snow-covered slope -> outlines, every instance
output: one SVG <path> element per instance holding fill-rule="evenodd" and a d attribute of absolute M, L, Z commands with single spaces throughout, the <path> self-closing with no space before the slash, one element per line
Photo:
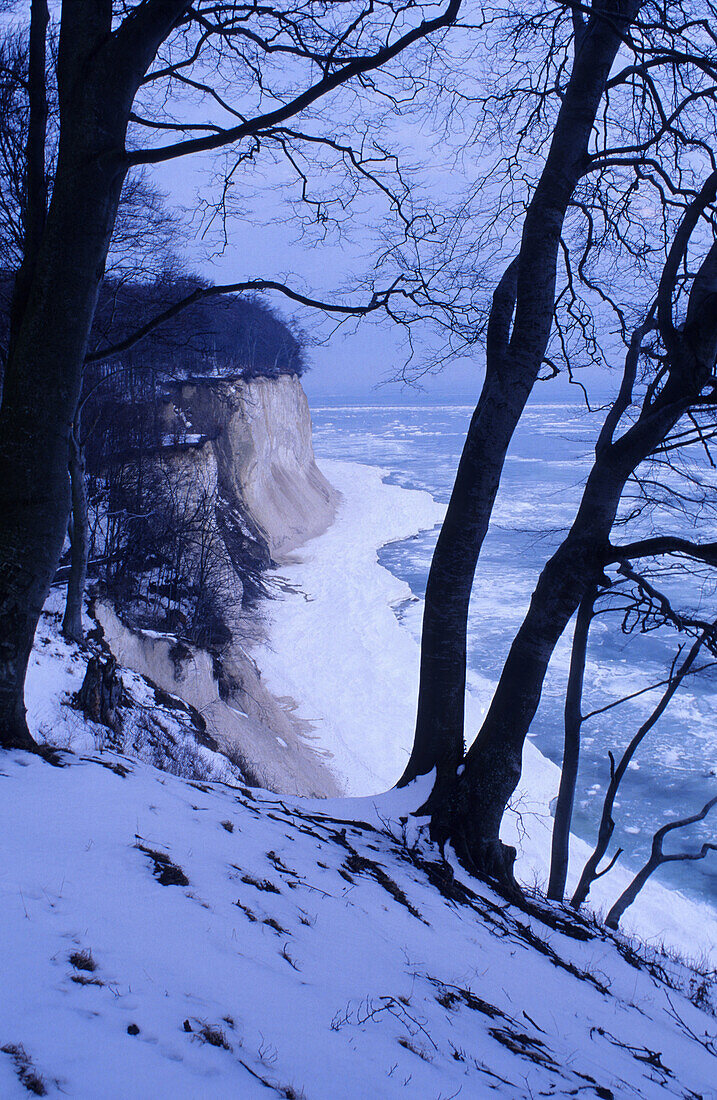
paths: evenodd
<path fill-rule="evenodd" d="M 418 686 L 419 654 L 417 642 L 395 614 L 412 600 L 410 588 L 378 564 L 378 549 L 388 541 L 407 537 L 440 521 L 444 510 L 429 495 L 385 483 L 381 469 L 346 462 L 321 460 L 322 469 L 343 496 L 335 523 L 327 532 L 301 549 L 299 562 L 281 569 L 288 582 L 286 598 L 270 603 L 269 644 L 254 653 L 266 683 L 276 695 L 291 695 L 298 703 L 298 715 L 312 722 L 318 746 L 331 755 L 331 764 L 349 794 L 375 794 L 392 786 L 399 779 L 411 748 Z M 503 827 L 504 839 L 518 848 L 517 874 L 524 883 L 546 885 L 552 826 L 550 805 L 557 793 L 560 771 L 528 740 L 524 750 L 522 779 Z M 717 913 L 711 906 L 690 900 L 652 879 L 622 921 L 629 930 L 656 944 L 666 943 L 689 955 L 704 956 L 717 966 Z M 611 906 L 635 873 L 621 864 L 594 885 L 589 901 L 599 907 Z M 492 693 L 491 682 L 472 676 L 466 701 L 466 731 L 476 733 Z M 591 850 L 583 840 L 571 838 L 571 889 Z"/>
<path fill-rule="evenodd" d="M 121 728 L 113 730 L 87 719 L 75 703 L 75 696 L 82 685 L 89 658 L 94 655 L 104 660 L 109 653 L 105 645 L 89 640 L 83 648 L 66 640 L 60 633 L 65 592 L 54 588 L 48 597 L 37 627 L 25 685 L 25 700 L 29 728 L 36 741 L 78 753 L 112 748 L 185 778 L 221 780 L 243 780 L 243 771 L 218 750 L 218 745 L 207 731 L 207 725 L 199 711 L 127 667 L 120 668 L 123 688 L 120 706 Z M 98 625 L 85 614 L 84 626 L 89 638 Z"/>
<path fill-rule="evenodd" d="M 170 776 L 127 757 L 61 754 L 58 768 L 19 752 L 0 759 L 0 830 L 6 844 L 0 887 L 4 993 L 0 999 L 0 1095 L 8 1099 L 32 1093 L 91 1099 L 303 1097 L 307 1100 L 367 1100 L 558 1096 L 613 1097 L 716 1097 L 715 1019 L 694 1006 L 709 996 L 703 979 L 663 960 L 642 965 L 629 948 L 554 911 L 549 925 L 507 906 L 485 887 L 447 880 L 431 852 L 404 842 L 398 797 L 313 803 Z"/>

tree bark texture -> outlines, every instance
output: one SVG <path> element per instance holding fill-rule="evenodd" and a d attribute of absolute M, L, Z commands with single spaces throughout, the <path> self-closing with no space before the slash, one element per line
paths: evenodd
<path fill-rule="evenodd" d="M 84 454 L 80 440 L 79 425 L 76 417 L 69 439 L 69 469 L 71 489 L 71 516 L 69 525 L 71 548 L 71 558 L 62 628 L 63 635 L 73 642 L 82 643 L 84 639 L 82 619 L 89 547 L 88 510 Z"/>
<path fill-rule="evenodd" d="M 486 378 L 468 433 L 443 526 L 433 557 L 427 585 L 423 622 L 418 710 L 413 751 L 400 784 L 437 769 L 437 784 L 429 807 L 448 800 L 464 750 L 464 707 L 468 608 L 478 559 L 487 530 L 510 441 L 541 368 L 552 326 L 557 256 L 564 219 L 571 196 L 586 167 L 590 137 L 622 35 L 640 9 L 641 0 L 622 3 L 612 0 L 595 6 L 576 47 L 571 76 L 562 102 L 543 172 L 526 213 L 519 255 L 506 271 L 494 295 L 487 335 Z"/>
<path fill-rule="evenodd" d="M 28 94 L 29 108 L 28 131 L 25 150 L 26 164 L 23 208 L 22 212 L 23 234 L 23 259 L 15 279 L 10 314 L 10 344 L 11 348 L 25 306 L 44 229 L 47 209 L 46 160 L 46 138 L 48 111 L 46 84 L 46 38 L 49 19 L 47 0 L 31 0 L 28 51 Z"/>
<path fill-rule="evenodd" d="M 160 0 L 136 8 L 119 30 L 112 33 L 112 5 L 106 0 L 75 0 L 63 6 L 58 55 L 60 135 L 54 188 L 26 300 L 7 363 L 0 424 L 0 747 L 35 748 L 25 717 L 23 685 L 34 633 L 64 541 L 70 505 L 68 469 L 70 432 L 77 405 L 86 346 L 126 168 L 125 133 L 132 102 L 143 74 L 181 6 Z"/>

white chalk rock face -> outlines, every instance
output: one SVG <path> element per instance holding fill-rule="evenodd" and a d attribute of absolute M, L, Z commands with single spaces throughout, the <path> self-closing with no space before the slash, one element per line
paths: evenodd
<path fill-rule="evenodd" d="M 342 789 L 329 767 L 330 754 L 315 743 L 310 722 L 299 720 L 294 714 L 295 703 L 289 698 L 275 698 L 267 689 L 252 659 L 237 646 L 223 658 L 234 689 L 223 699 L 214 672 L 212 656 L 200 648 L 179 642 L 174 637 L 125 627 L 110 606 L 99 600 L 94 604 L 94 617 L 103 630 L 104 638 L 120 665 L 134 670 L 165 691 L 195 708 L 204 719 L 207 733 L 242 771 L 247 783 L 279 793 L 321 797 L 339 795 Z"/>
<path fill-rule="evenodd" d="M 223 621 L 231 633 L 217 664 L 210 653 L 166 635 L 121 622 L 112 608 L 97 601 L 94 613 L 117 660 L 198 710 L 205 720 L 208 733 L 242 770 L 248 782 L 281 793 L 323 796 L 335 796 L 342 789 L 327 765 L 331 754 L 314 743 L 312 723 L 296 717 L 294 700 L 270 695 L 248 650 L 263 634 L 263 616 L 246 597 L 247 579 L 276 563 L 286 562 L 297 547 L 324 532 L 333 522 L 340 496 L 319 471 L 314 458 L 308 402 L 298 377 L 284 375 L 275 379 L 197 378 L 170 384 L 160 410 L 163 445 L 157 458 L 180 499 L 199 508 L 210 502 L 211 527 L 206 533 L 205 546 L 211 549 L 214 578 Z"/>
<path fill-rule="evenodd" d="M 248 383 L 242 405 L 243 421 L 233 421 L 230 430 L 240 435 L 246 431 L 253 445 L 247 450 L 236 446 L 237 474 L 243 497 L 253 517 L 265 534 L 274 560 L 281 561 L 296 547 L 323 532 L 333 520 L 339 496 L 318 469 L 314 459 L 311 419 L 307 399 L 299 380 L 296 376 L 283 376 L 275 380 L 261 379 Z M 239 460 L 243 450 L 245 461 Z"/>
<path fill-rule="evenodd" d="M 232 506 L 240 508 L 276 562 L 286 561 L 292 550 L 326 530 L 334 518 L 339 496 L 319 471 L 313 453 L 311 419 L 307 399 L 297 376 L 283 375 L 275 379 L 201 379 L 175 384 L 163 411 L 166 434 L 178 444 L 212 450 L 217 462 L 219 492 Z"/>

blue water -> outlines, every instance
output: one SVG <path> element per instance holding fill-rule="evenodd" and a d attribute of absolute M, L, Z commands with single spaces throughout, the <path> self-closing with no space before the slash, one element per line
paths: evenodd
<path fill-rule="evenodd" d="M 469 670 L 494 682 L 525 611 L 540 570 L 570 525 L 589 468 L 595 435 L 604 413 L 589 413 L 576 397 L 572 402 L 535 401 L 528 406 L 508 456 L 490 530 L 481 555 L 472 598 L 469 628 Z M 636 870 L 646 858 L 654 830 L 667 821 L 696 812 L 717 790 L 716 672 L 708 670 L 683 685 L 664 717 L 642 744 L 617 796 L 613 845 L 624 848 L 623 863 Z M 429 491 L 437 500 L 447 502 L 473 408 L 467 405 L 324 403 L 312 407 L 316 457 L 340 458 L 383 467 L 392 483 Z M 621 630 L 619 616 L 602 615 L 591 629 L 583 713 L 663 679 L 681 641 L 671 628 L 627 637 Z M 653 692 L 587 721 L 583 727 L 581 764 L 573 830 L 593 842 L 609 772 L 608 751 L 618 755 L 657 702 L 660 692 Z M 569 657 L 570 628 L 555 654 L 530 736 L 544 754 L 559 763 L 562 755 L 564 689 Z M 381 549 L 380 561 L 422 598 L 438 529 Z M 717 905 L 717 852 L 698 862 L 667 864 L 656 873 L 662 881 Z M 671 834 L 665 851 L 694 850 L 717 833 L 717 807 L 710 822 Z M 690 537 L 717 538 L 703 514 L 697 536 L 693 528 L 695 512 L 691 505 L 684 517 L 667 516 L 662 531 L 689 528 Z M 699 590 L 700 609 L 704 618 L 717 615 L 717 600 L 711 580 Z M 405 624 L 418 636 L 421 619 L 408 616 Z M 627 541 L 636 535 L 630 533 L 613 541 Z"/>

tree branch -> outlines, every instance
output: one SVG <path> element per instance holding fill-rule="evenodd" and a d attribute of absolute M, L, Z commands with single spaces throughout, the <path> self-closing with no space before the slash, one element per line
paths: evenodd
<path fill-rule="evenodd" d="M 281 293 L 297 303 L 329 313 L 347 316 L 363 316 L 387 307 L 392 294 L 405 294 L 398 286 L 398 278 L 388 289 L 374 292 L 368 302 L 360 306 L 353 306 L 326 302 L 306 296 L 277 281 L 269 280 L 252 280 L 223 285 L 200 287 L 153 318 L 125 339 L 106 348 L 101 348 L 85 356 L 85 364 L 108 360 L 134 347 L 159 327 L 195 303 L 203 299 L 233 293 L 274 290 Z"/>
<path fill-rule="evenodd" d="M 685 852 L 665 855 L 663 851 L 663 841 L 668 832 L 694 824 L 704 819 L 717 802 L 717 795 L 706 803 L 698 813 L 685 818 L 667 823 L 654 833 L 650 857 L 615 903 L 607 915 L 606 924 L 609 928 L 617 929 L 620 919 L 626 910 L 634 901 L 647 880 L 656 868 L 665 863 L 679 861 L 694 861 L 703 859 L 711 849 L 717 852 L 717 843 L 705 841 L 698 852 Z"/>
<path fill-rule="evenodd" d="M 610 545 L 607 550 L 604 561 L 608 564 L 638 558 L 649 557 L 667 554 L 678 554 L 702 561 L 712 565 L 717 565 L 717 542 L 703 543 L 696 543 L 678 536 L 657 536 L 621 546 Z"/>
<path fill-rule="evenodd" d="M 673 295 L 679 268 L 685 257 L 691 236 L 706 208 L 712 204 L 717 196 L 717 170 L 710 174 L 697 195 L 688 207 L 674 236 L 660 280 L 657 296 L 657 313 L 659 329 L 665 346 L 670 354 L 674 354 L 678 335 L 673 318 Z"/>
<path fill-rule="evenodd" d="M 381 67 L 417 41 L 452 24 L 456 19 L 463 0 L 450 0 L 444 12 L 432 20 L 425 20 L 392 43 L 384 46 L 372 54 L 354 59 L 331 73 L 327 73 L 318 81 L 299 95 L 271 111 L 245 121 L 218 134 L 189 140 L 149 150 L 136 150 L 127 154 L 127 162 L 130 166 L 159 163 L 189 154 L 217 149 L 284 122 L 300 113 L 315 102 L 349 81 Z"/>

